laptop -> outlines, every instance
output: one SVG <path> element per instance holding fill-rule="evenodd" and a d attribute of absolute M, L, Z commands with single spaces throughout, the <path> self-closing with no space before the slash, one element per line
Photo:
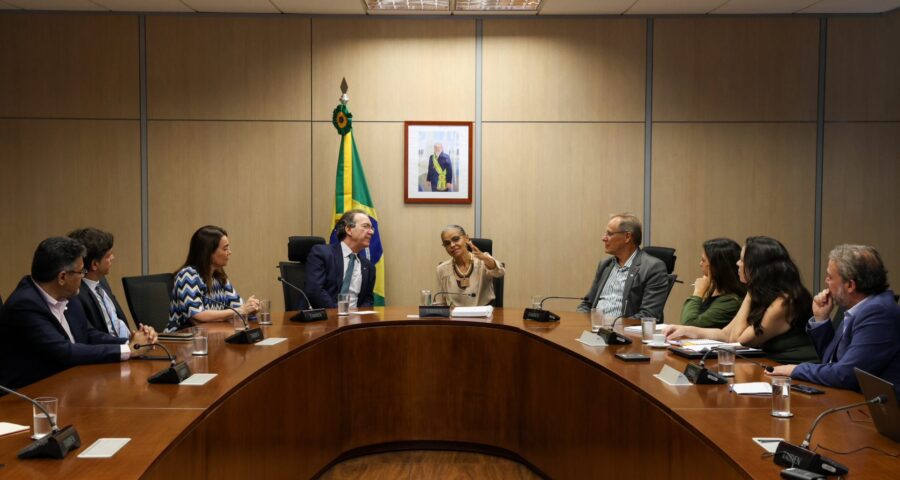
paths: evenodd
<path fill-rule="evenodd" d="M 869 409 L 874 423 L 879 433 L 900 443 L 900 406 L 895 388 L 893 384 L 858 368 L 854 368 L 862 393 L 867 400 L 879 396 L 883 396 L 887 399 L 886 403 L 878 404 L 869 404 Z"/>

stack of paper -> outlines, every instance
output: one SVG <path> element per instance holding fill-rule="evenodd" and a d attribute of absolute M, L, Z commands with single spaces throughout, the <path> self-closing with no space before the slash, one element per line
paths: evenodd
<path fill-rule="evenodd" d="M 485 318 L 492 316 L 493 308 L 492 306 L 477 306 L 473 307 L 455 307 L 451 313 L 451 317 Z"/>
<path fill-rule="evenodd" d="M 772 388 L 770 383 L 766 382 L 750 382 L 748 383 L 736 383 L 731 385 L 731 391 L 740 395 L 772 395 Z"/>
<path fill-rule="evenodd" d="M 623 329 L 627 333 L 638 334 L 642 334 L 642 325 L 636 325 L 634 326 L 628 326 Z M 661 333 L 663 328 L 668 324 L 657 324 L 654 330 L 658 333 Z"/>

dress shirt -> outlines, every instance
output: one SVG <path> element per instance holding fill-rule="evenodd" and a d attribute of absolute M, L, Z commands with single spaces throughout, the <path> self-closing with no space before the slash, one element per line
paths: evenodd
<path fill-rule="evenodd" d="M 64 314 L 68 303 L 68 299 L 61 300 L 57 300 L 49 294 L 36 282 L 35 283 L 39 291 L 44 298 L 50 311 L 59 322 L 66 333 L 71 343 L 75 343 L 69 324 Z"/>
<path fill-rule="evenodd" d="M 83 278 L 83 288 L 88 288 L 101 307 L 101 311 L 106 321 L 108 331 L 112 334 L 121 338 L 130 338 L 130 330 L 127 324 L 122 319 L 118 318 L 117 313 L 110 297 L 102 288 L 100 282 L 87 278 Z"/>
<path fill-rule="evenodd" d="M 357 307 L 358 298 L 361 290 L 362 281 L 361 265 L 358 256 L 356 261 L 354 263 L 354 267 L 349 288 L 350 298 L 350 307 Z M 341 246 L 343 257 L 343 269 L 344 275 L 341 275 L 342 280 L 346 273 L 349 263 L 349 259 L 350 255 L 355 255 L 345 242 L 341 241 Z"/>
<path fill-rule="evenodd" d="M 624 288 L 628 275 L 629 270 L 637 253 L 636 249 L 622 267 L 616 261 L 612 266 L 612 270 L 599 296 L 596 308 L 601 310 L 605 316 L 619 317 L 623 312 L 623 304 Z"/>

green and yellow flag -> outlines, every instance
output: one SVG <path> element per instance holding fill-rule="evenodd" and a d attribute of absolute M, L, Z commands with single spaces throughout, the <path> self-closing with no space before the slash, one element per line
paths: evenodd
<path fill-rule="evenodd" d="M 341 141 L 338 156 L 336 176 L 333 227 L 345 212 L 352 209 L 359 209 L 367 213 L 375 230 L 370 245 L 364 252 L 366 256 L 376 268 L 376 280 L 374 288 L 374 306 L 385 306 L 385 264 L 377 214 L 369 192 L 365 176 L 352 133 L 352 115 L 344 104 L 336 106 L 333 115 L 333 124 L 341 136 Z M 330 242 L 337 243 L 336 233 L 333 229 Z"/>

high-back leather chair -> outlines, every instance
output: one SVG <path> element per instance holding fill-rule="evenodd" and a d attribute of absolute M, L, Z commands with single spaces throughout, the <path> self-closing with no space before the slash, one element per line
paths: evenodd
<path fill-rule="evenodd" d="M 168 324 L 171 295 L 175 276 L 171 273 L 162 273 L 145 276 L 123 277 L 122 282 L 129 309 L 136 326 L 142 324 L 151 326 L 158 332 L 164 331 Z"/>
<path fill-rule="evenodd" d="M 305 274 L 307 258 L 312 248 L 316 245 L 325 244 L 325 238 L 314 236 L 291 236 L 288 240 L 288 261 L 279 262 L 278 268 L 283 279 L 300 288 L 305 290 Z M 301 294 L 282 282 L 283 293 L 285 305 L 285 310 L 293 310 L 297 308 L 302 298 Z"/>
<path fill-rule="evenodd" d="M 499 308 L 503 307 L 504 286 L 504 277 L 497 278 L 493 278 L 493 287 L 495 298 L 492 303 L 493 306 Z M 477 248 L 483 252 L 493 255 L 492 248 L 493 243 L 492 239 L 484 238 L 469 238 Z"/>

